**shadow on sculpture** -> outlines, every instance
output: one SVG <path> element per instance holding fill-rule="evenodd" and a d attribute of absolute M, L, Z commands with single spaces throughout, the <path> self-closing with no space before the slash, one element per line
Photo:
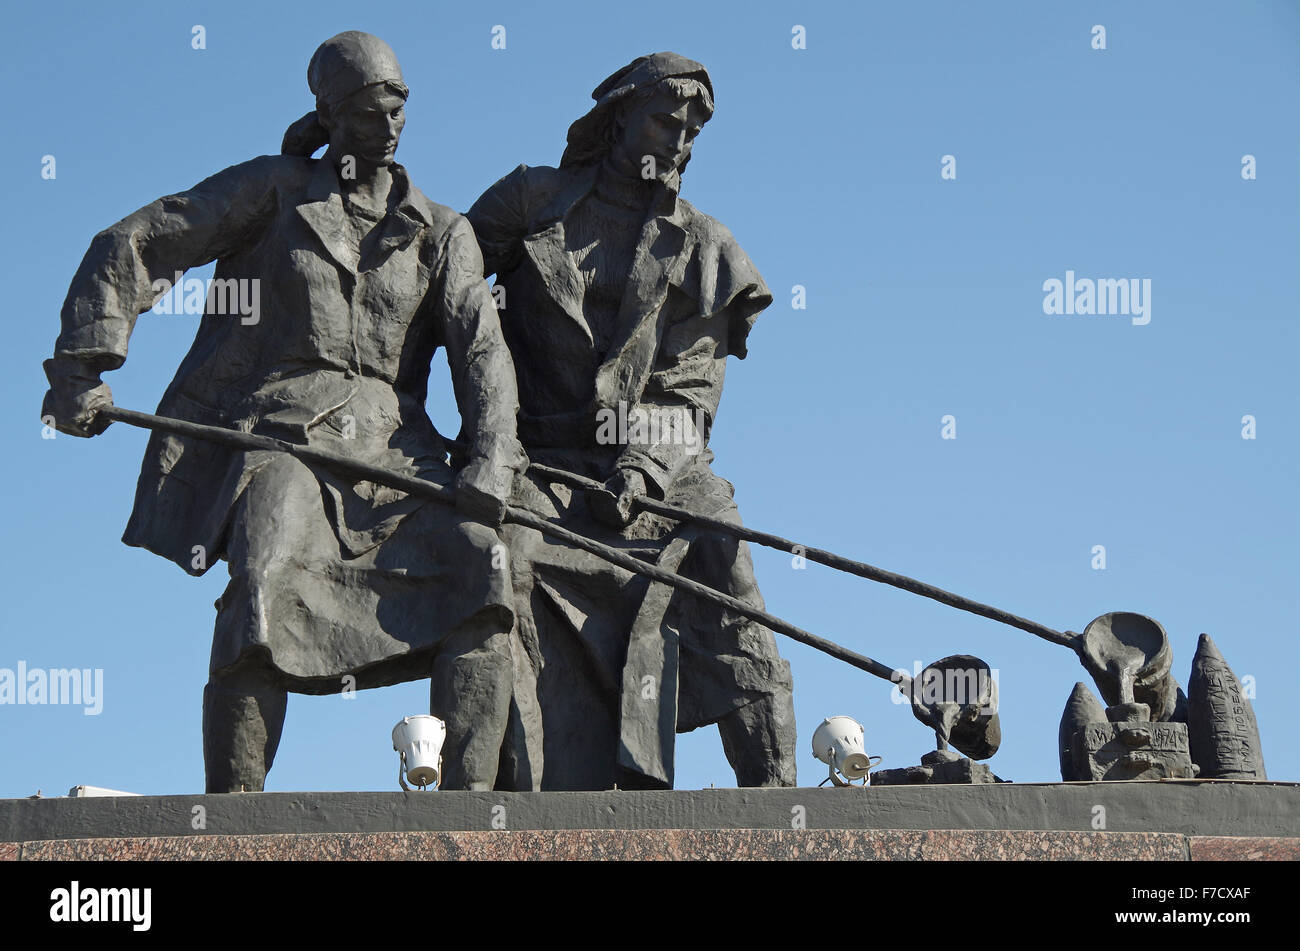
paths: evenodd
<path fill-rule="evenodd" d="M 520 390 L 519 436 L 535 466 L 516 483 L 513 504 L 761 609 L 762 604 L 746 541 L 693 523 L 668 520 L 646 512 L 639 502 L 652 499 L 739 526 L 731 485 L 713 472 L 709 442 L 729 356 L 745 358 L 750 328 L 773 298 L 756 268 L 726 228 L 679 196 L 696 136 L 714 112 L 713 86 L 705 66 L 667 51 L 638 58 L 597 85 L 592 109 L 572 124 L 559 166 L 520 166 L 488 189 L 467 212 L 483 251 L 485 275 L 495 275 L 503 334 L 514 359 Z M 507 527 L 517 608 L 537 687 L 545 789 L 666 788 L 673 785 L 674 735 L 716 723 L 725 753 L 742 787 L 795 784 L 794 727 L 791 674 L 770 630 L 753 618 L 631 575 L 586 552 L 547 543 L 535 530 Z M 518 765 L 534 754 L 527 725 L 511 733 L 509 763 Z M 595 480 L 582 492 L 546 466 Z"/>
<path fill-rule="evenodd" d="M 334 693 L 430 677 L 435 709 L 448 723 L 446 786 L 491 789 L 511 699 L 513 599 L 507 574 L 493 567 L 510 480 L 527 461 L 515 438 L 516 384 L 472 230 L 465 218 L 419 193 L 394 157 L 405 120 L 406 87 L 393 50 L 369 34 L 348 31 L 321 44 L 307 69 L 317 108 L 295 124 L 289 137 L 308 131 L 329 148 L 321 159 L 268 155 L 225 169 L 189 190 L 149 204 L 96 236 L 69 288 L 54 356 L 44 364 L 50 384 L 41 415 L 63 433 L 94 436 L 111 422 L 111 393 L 99 374 L 122 366 L 136 317 L 169 293 L 177 274 L 215 260 L 216 276 L 193 344 L 158 406 L 160 416 L 331 451 L 350 460 L 455 486 L 456 508 L 404 493 L 280 451 L 238 448 L 159 429 L 150 437 L 124 542 L 161 554 L 195 576 L 226 559 L 231 579 L 219 602 L 202 717 L 207 791 L 261 790 L 279 744 L 289 692 Z M 448 468 L 444 444 L 424 411 L 430 360 L 439 347 L 447 353 L 468 449 L 460 473 Z M 230 289 L 253 289 L 258 308 L 229 312 Z"/>
<path fill-rule="evenodd" d="M 984 763 L 1002 743 L 995 671 L 973 655 L 946 656 L 913 678 L 765 612 L 747 545 L 758 543 L 1009 625 L 1075 651 L 1109 706 L 1076 684 L 1059 727 L 1063 779 L 1266 778 L 1248 694 L 1206 635 L 1201 635 L 1186 696 L 1172 676 L 1169 640 L 1159 623 L 1130 611 L 1100 615 L 1079 634 L 1062 632 L 892 572 L 742 525 L 731 484 L 714 473 L 709 442 L 729 356 L 746 357 L 750 329 L 773 296 L 731 232 L 678 195 L 695 138 L 714 111 L 712 80 L 702 65 L 670 52 L 640 57 L 596 86 L 593 108 L 572 125 L 559 167 L 518 167 L 486 191 L 464 217 L 423 197 L 395 159 L 408 94 L 393 50 L 370 34 L 347 32 L 321 44 L 307 70 L 317 107 L 288 128 L 280 156 L 257 157 L 143 208 L 96 236 L 68 290 L 42 414 L 46 424 L 79 437 L 100 434 L 114 419 L 153 429 L 124 541 L 164 556 L 196 576 L 225 559 L 231 579 L 219 602 L 203 717 L 208 791 L 261 790 L 279 743 L 289 692 L 323 694 L 430 678 L 431 712 L 447 722 L 443 786 L 476 789 L 671 788 L 676 733 L 716 724 L 740 786 L 795 784 L 792 680 L 772 634 L 777 631 L 897 685 L 937 743 L 918 765 L 872 773 L 875 785 L 1001 782 Z M 116 408 L 101 373 L 122 367 L 136 317 L 165 297 L 184 270 L 214 261 L 217 275 L 193 344 L 153 416 Z M 462 421 L 458 440 L 443 440 L 424 411 L 431 357 L 445 348 Z M 866 778 L 872 759 L 859 750 L 850 769 Z M 850 760 L 819 747 L 834 769 Z"/>

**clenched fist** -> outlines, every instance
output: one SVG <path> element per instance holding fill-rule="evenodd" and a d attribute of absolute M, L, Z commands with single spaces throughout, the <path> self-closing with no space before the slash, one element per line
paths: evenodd
<path fill-rule="evenodd" d="M 97 414 L 99 410 L 113 405 L 111 389 L 96 374 L 56 357 L 44 363 L 51 386 L 45 396 L 41 411 L 42 421 L 51 423 L 58 431 L 81 437 L 89 437 L 102 433 L 112 421 Z"/>

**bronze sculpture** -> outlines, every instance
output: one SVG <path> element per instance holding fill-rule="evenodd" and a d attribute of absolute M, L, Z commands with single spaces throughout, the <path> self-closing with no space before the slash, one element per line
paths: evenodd
<path fill-rule="evenodd" d="M 391 49 L 368 34 L 345 33 L 321 45 L 308 71 L 318 107 L 289 129 L 281 156 L 257 158 L 144 208 L 96 237 L 68 293 L 44 413 L 61 431 L 92 436 L 108 425 L 112 397 L 98 375 L 122 365 L 134 319 L 187 268 L 217 259 L 217 285 L 249 285 L 269 309 L 234 318 L 216 288 L 193 346 L 160 404 L 160 413 L 227 431 L 273 434 L 334 453 L 313 459 L 163 428 L 150 442 L 125 540 L 168 557 L 195 575 L 225 557 L 232 579 L 220 602 L 204 711 L 209 790 L 260 789 L 275 752 L 288 690 L 318 694 L 432 676 L 431 709 L 451 721 L 447 785 L 485 789 L 660 787 L 673 785 L 673 733 L 717 723 L 741 785 L 792 785 L 794 733 L 789 670 L 770 635 L 779 630 L 882 677 L 883 665 L 764 614 L 745 539 L 792 551 L 793 542 L 741 529 L 730 485 L 712 472 L 708 439 L 718 407 L 727 355 L 745 356 L 747 332 L 772 295 L 729 231 L 678 196 L 692 141 L 713 111 L 713 84 L 702 65 L 668 52 L 639 58 L 596 87 L 594 108 L 574 124 L 559 168 L 521 166 L 487 191 L 465 218 L 422 197 L 394 161 L 407 91 Z M 1187 721 L 1186 703 L 1159 650 L 1135 666 L 1124 641 L 1094 643 L 829 552 L 808 548 L 808 558 L 1006 623 L 1076 650 L 1109 701 L 1135 690 L 1122 739 L 1131 745 L 1143 724 Z M 1264 776 L 1248 696 L 1209 646 L 1199 677 L 1205 748 L 1174 751 L 1231 776 Z M 455 472 L 423 408 L 429 359 L 439 344 L 448 347 L 463 425 Z M 962 751 L 996 749 L 995 719 L 972 720 Z M 454 479 L 462 515 L 428 504 Z M 482 276 L 496 273 L 504 338 Z M 1109 726 L 1082 752 L 1109 756 Z M 1062 727 L 1062 744 L 1080 732 L 1082 706 Z M 435 483 L 432 494 L 400 484 L 405 474 Z M 935 723 L 943 750 L 955 713 Z M 533 467 L 515 436 L 516 412 Z"/>
<path fill-rule="evenodd" d="M 96 411 L 112 401 L 98 374 L 122 366 L 136 315 L 149 309 L 172 274 L 216 259 L 216 279 L 254 282 L 263 310 L 253 322 L 223 315 L 211 296 L 193 345 L 158 407 L 162 415 L 321 446 L 397 471 L 456 483 L 459 511 L 271 452 L 239 452 L 196 439 L 155 432 L 148 445 L 125 542 L 154 551 L 198 576 L 220 557 L 228 561 L 231 581 L 219 601 L 209 683 L 204 694 L 204 749 L 208 791 L 261 790 L 280 738 L 288 692 L 330 693 L 431 677 L 434 707 L 449 722 L 446 786 L 491 789 L 510 696 L 512 598 L 507 573 L 492 566 L 501 545 L 495 530 L 514 472 L 526 462 L 514 436 L 515 382 L 472 232 L 464 217 L 425 198 L 394 161 L 408 92 L 388 44 L 368 34 L 348 31 L 321 44 L 307 71 L 317 105 L 289 134 L 329 140 L 324 157 L 264 156 L 220 172 L 186 192 L 158 199 L 96 237 L 66 296 L 43 412 L 61 431 L 91 436 L 108 424 Z M 467 466 L 456 476 L 444 463 L 445 449 L 424 409 L 430 359 L 440 345 L 447 350 L 469 447 Z"/>
<path fill-rule="evenodd" d="M 467 213 L 482 246 L 486 275 L 496 274 L 503 332 L 514 357 L 521 398 L 519 435 L 531 459 L 597 479 L 605 490 L 581 493 L 534 471 L 516 483 L 515 504 L 762 607 L 745 541 L 633 511 L 634 499 L 647 496 L 739 524 L 730 484 L 712 472 L 708 436 L 720 399 L 727 355 L 745 357 L 747 332 L 772 298 L 761 276 L 727 229 L 677 195 L 694 137 L 713 112 L 713 86 L 704 66 L 671 52 L 640 57 L 598 85 L 593 109 L 573 124 L 559 168 L 521 166 L 491 187 Z M 543 720 L 543 788 L 672 787 L 673 735 L 716 722 L 739 785 L 794 785 L 794 735 L 789 665 L 778 655 L 771 632 L 756 622 L 635 578 L 583 553 L 547 543 L 536 533 L 507 526 L 521 634 L 538 671 L 537 695 Z M 536 737 L 514 759 L 537 758 Z"/>

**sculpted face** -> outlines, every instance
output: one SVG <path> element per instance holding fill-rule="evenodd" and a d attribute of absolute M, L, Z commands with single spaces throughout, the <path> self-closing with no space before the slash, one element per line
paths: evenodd
<path fill-rule="evenodd" d="M 643 169 L 648 167 L 646 157 L 651 156 L 654 162 L 654 177 L 663 180 L 679 169 L 690 155 L 693 141 L 709 117 L 698 97 L 681 101 L 669 91 L 660 88 L 650 99 L 631 109 L 622 118 L 620 136 L 614 150 L 614 158 L 622 167 Z"/>
<path fill-rule="evenodd" d="M 392 165 L 405 121 L 404 99 L 380 84 L 359 91 L 328 112 L 321 120 L 330 131 L 331 148 L 341 155 L 354 155 L 360 161 L 375 166 Z"/>

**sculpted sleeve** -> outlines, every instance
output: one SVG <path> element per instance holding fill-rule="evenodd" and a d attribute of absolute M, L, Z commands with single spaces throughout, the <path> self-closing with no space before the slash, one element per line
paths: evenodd
<path fill-rule="evenodd" d="M 52 385 L 60 374 L 86 373 L 95 375 L 121 366 L 127 354 L 128 341 L 138 315 L 155 304 L 154 281 L 173 281 L 175 273 L 227 256 L 252 239 L 274 211 L 277 192 L 273 181 L 276 169 L 287 159 L 263 157 L 228 168 L 181 193 L 160 198 L 95 236 L 72 281 L 61 312 L 61 331 L 55 343 L 55 359 L 45 363 Z"/>
<path fill-rule="evenodd" d="M 692 316 L 666 327 L 652 371 L 636 407 L 629 411 L 629 432 L 634 412 L 647 422 L 642 439 L 629 441 L 616 466 L 635 469 L 645 476 L 649 493 L 663 499 L 687 461 L 705 448 L 721 397 L 728 354 L 743 358 L 747 353 L 747 336 L 758 315 L 773 299 L 758 270 L 724 227 L 711 221 L 687 272 L 683 290 L 699 301 Z"/>
<path fill-rule="evenodd" d="M 710 320 L 696 315 L 667 329 L 654 371 L 650 374 L 640 400 L 628 412 L 628 444 L 618 459 L 617 468 L 632 468 L 644 474 L 650 495 L 663 499 L 684 465 L 705 448 L 722 393 L 727 353 L 725 332 L 729 317 L 725 312 Z"/>
<path fill-rule="evenodd" d="M 528 208 L 527 165 L 521 165 L 486 190 L 466 214 L 476 236 L 483 260 L 483 276 L 508 272 L 514 268 L 521 250 L 521 242 L 528 232 Z"/>
<path fill-rule="evenodd" d="M 500 329 L 493 298 L 484 280 L 482 258 L 469 221 L 458 215 L 448 231 L 437 267 L 435 293 L 457 403 L 462 419 L 461 437 L 469 444 L 468 457 L 487 461 L 507 489 L 515 472 L 526 465 L 526 457 L 515 435 L 518 400 L 514 367 Z"/>

